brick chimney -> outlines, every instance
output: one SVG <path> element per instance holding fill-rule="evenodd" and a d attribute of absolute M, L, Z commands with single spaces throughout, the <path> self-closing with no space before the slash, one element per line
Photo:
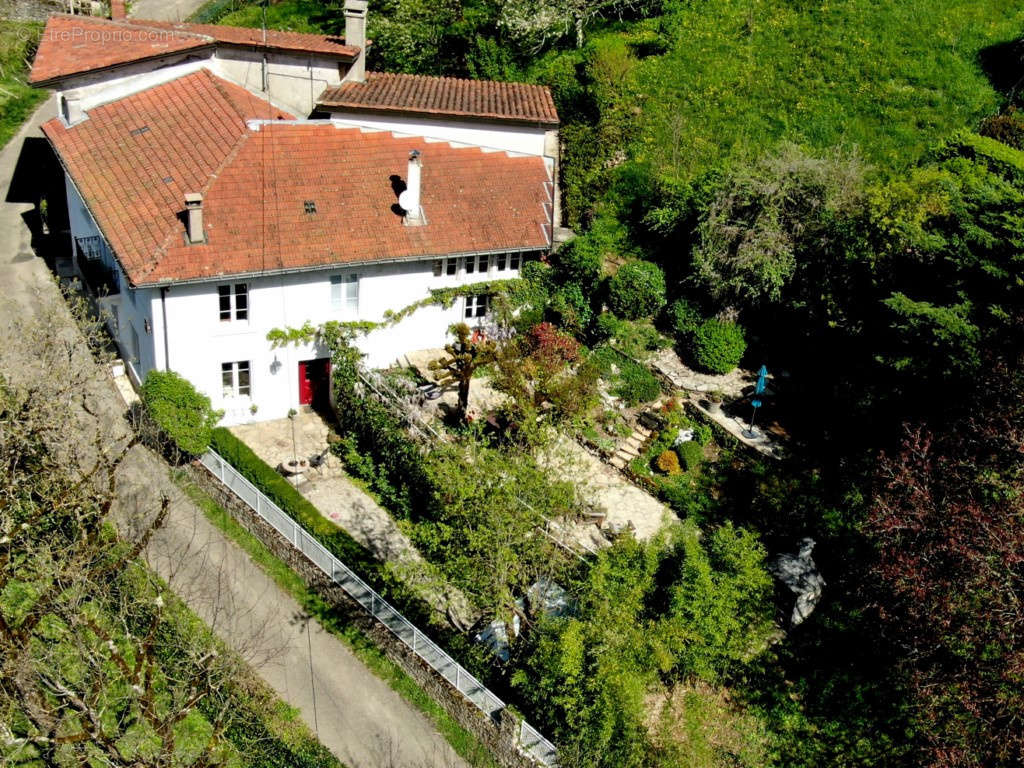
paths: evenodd
<path fill-rule="evenodd" d="M 126 0 L 110 0 L 110 11 L 111 19 L 116 20 L 127 19 Z"/>
<path fill-rule="evenodd" d="M 344 6 L 345 24 L 345 44 L 357 47 L 361 50 L 356 59 L 352 64 L 345 78 L 348 81 L 363 82 L 365 78 L 366 66 L 366 30 L 367 0 L 345 0 Z"/>
<path fill-rule="evenodd" d="M 188 193 L 185 195 L 186 211 L 186 231 L 187 241 L 188 245 L 205 243 L 205 237 L 203 217 L 203 196 L 199 193 Z"/>

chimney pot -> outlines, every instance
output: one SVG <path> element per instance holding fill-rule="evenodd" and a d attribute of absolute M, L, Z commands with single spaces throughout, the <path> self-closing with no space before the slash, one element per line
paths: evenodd
<path fill-rule="evenodd" d="M 197 244 L 205 242 L 205 237 L 203 217 L 203 196 L 199 193 L 186 193 L 185 197 L 186 211 L 186 231 L 187 239 L 189 244 Z"/>
<path fill-rule="evenodd" d="M 406 190 L 399 196 L 399 205 L 405 212 L 405 225 L 421 225 L 425 223 L 421 205 L 421 175 L 422 169 L 421 154 L 419 150 L 413 149 L 409 155 L 406 183 Z"/>
<path fill-rule="evenodd" d="M 112 21 L 113 20 L 127 19 L 126 0 L 110 0 L 110 12 Z"/>
<path fill-rule="evenodd" d="M 361 82 L 365 81 L 366 63 L 366 30 L 367 0 L 345 0 L 344 6 L 345 24 L 345 44 L 360 48 L 359 52 L 355 60 L 351 65 L 345 79 L 349 81 Z"/>

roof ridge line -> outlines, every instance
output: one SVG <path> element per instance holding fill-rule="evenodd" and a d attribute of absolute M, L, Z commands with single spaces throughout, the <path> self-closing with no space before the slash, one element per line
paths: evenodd
<path fill-rule="evenodd" d="M 146 22 L 159 20 L 125 19 L 110 19 L 93 16 L 85 16 L 81 14 L 71 14 L 64 12 L 56 12 L 49 15 L 93 23 L 114 26 L 125 29 L 140 30 L 147 30 L 155 32 L 170 33 L 184 37 L 193 38 L 213 42 L 217 39 L 204 33 L 177 29 L 171 29 L 155 26 L 148 26 Z"/>

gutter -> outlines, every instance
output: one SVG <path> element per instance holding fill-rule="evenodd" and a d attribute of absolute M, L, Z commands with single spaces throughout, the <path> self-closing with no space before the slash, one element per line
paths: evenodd
<path fill-rule="evenodd" d="M 161 305 L 164 343 L 165 361 L 165 371 L 170 371 L 169 358 L 169 339 L 167 318 L 166 299 L 169 287 L 160 287 L 161 297 Z"/>
<path fill-rule="evenodd" d="M 546 130 L 556 130 L 560 128 L 560 121 L 551 121 L 536 119 L 509 117 L 498 115 L 484 115 L 460 112 L 446 112 L 374 105 L 365 105 L 341 102 L 317 101 L 316 106 L 319 110 L 341 115 L 348 113 L 393 117 L 406 116 L 438 120 L 453 119 L 476 123 L 499 124 L 510 124 L 522 127 L 542 128 Z"/>

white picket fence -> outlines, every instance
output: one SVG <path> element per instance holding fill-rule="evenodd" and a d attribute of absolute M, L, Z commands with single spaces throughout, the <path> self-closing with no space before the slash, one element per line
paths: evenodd
<path fill-rule="evenodd" d="M 201 458 L 202 464 L 228 488 L 392 633 L 482 712 L 495 721 L 507 705 L 410 622 L 243 476 L 228 462 L 210 449 Z M 545 766 L 557 767 L 557 753 L 554 745 L 523 719 L 520 726 L 519 745 L 523 752 Z"/>

